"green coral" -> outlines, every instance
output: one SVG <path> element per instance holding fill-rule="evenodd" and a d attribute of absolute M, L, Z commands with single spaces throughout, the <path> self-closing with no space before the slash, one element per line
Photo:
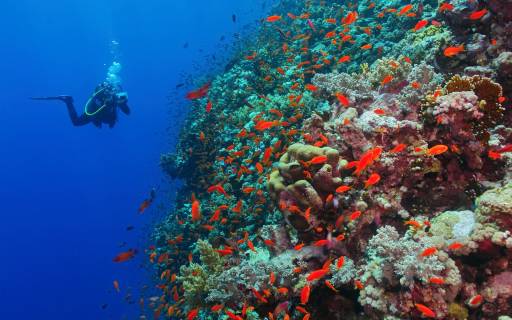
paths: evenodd
<path fill-rule="evenodd" d="M 402 57 L 397 60 L 390 58 L 385 58 L 379 59 L 373 63 L 371 67 L 369 72 L 365 76 L 370 82 L 374 87 L 379 87 L 384 79 L 388 76 L 392 76 L 394 78 L 386 84 L 386 86 L 400 83 L 404 81 L 410 73 L 412 68 L 411 64 L 404 62 L 403 57 Z"/>
<path fill-rule="evenodd" d="M 400 41 L 394 46 L 393 51 L 398 54 L 406 55 L 414 61 L 424 61 L 428 63 L 432 61 L 440 50 L 440 48 L 450 42 L 453 37 L 452 33 L 448 28 L 438 27 L 431 25 L 418 32 L 407 32 L 401 41 Z"/>
<path fill-rule="evenodd" d="M 504 215 L 512 216 L 512 183 L 508 183 L 508 184 L 501 188 L 492 189 L 487 191 L 476 199 L 477 213 L 480 221 L 495 220 L 496 216 Z"/>
<path fill-rule="evenodd" d="M 426 40 L 426 38 L 430 38 L 432 37 L 436 39 L 436 41 L 447 41 L 449 37 L 443 37 L 446 36 L 446 32 L 447 30 L 441 27 L 431 25 L 424 28 L 420 31 L 412 33 L 413 45 L 417 45 Z"/>
<path fill-rule="evenodd" d="M 469 314 L 467 308 L 466 309 L 463 305 L 456 303 L 451 303 L 448 307 L 448 315 L 449 315 L 451 319 L 458 320 L 463 320 L 467 319 Z"/>
<path fill-rule="evenodd" d="M 436 217 L 431 221 L 431 226 L 430 231 L 433 236 L 441 237 L 446 240 L 456 239 L 460 241 L 468 237 L 473 229 L 475 223 L 474 218 L 474 213 L 468 210 L 463 211 L 447 211 L 442 213 Z"/>
<path fill-rule="evenodd" d="M 188 303 L 193 306 L 201 305 L 204 301 L 204 299 L 211 288 L 211 281 L 209 281 L 209 277 L 214 278 L 223 271 L 224 259 L 213 248 L 208 241 L 203 240 L 199 240 L 196 244 L 196 250 L 199 252 L 201 264 L 195 263 L 193 262 L 180 268 L 180 273 L 178 280 L 182 282 L 185 291 L 184 295 Z"/>

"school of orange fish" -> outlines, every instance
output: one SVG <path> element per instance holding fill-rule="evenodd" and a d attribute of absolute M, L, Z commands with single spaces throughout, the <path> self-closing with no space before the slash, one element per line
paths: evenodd
<path fill-rule="evenodd" d="M 262 19 L 256 46 L 239 54 L 237 67 L 249 70 L 242 88 L 225 87 L 233 84 L 233 79 L 224 80 L 222 75 L 210 79 L 185 95 L 193 107 L 176 152 L 182 162 L 179 177 L 185 181 L 176 206 L 155 233 L 155 244 L 146 250 L 149 261 L 158 272 L 157 287 L 161 292 L 160 297 L 149 304 L 141 297 L 141 313 L 151 312 L 154 319 L 364 319 L 383 319 L 384 314 L 358 306 L 358 297 L 368 284 L 357 274 L 347 286 L 337 285 L 327 278 L 347 266 L 346 261 L 362 259 L 367 241 L 377 228 L 391 221 L 405 232 L 423 232 L 428 235 L 432 220 L 441 204 L 424 204 L 421 218 L 382 217 L 371 213 L 379 210 L 356 207 L 355 202 L 365 197 L 375 197 L 392 183 L 389 168 L 383 169 L 385 160 L 400 159 L 409 163 L 438 163 L 446 167 L 456 160 L 462 168 L 468 144 L 442 140 L 443 115 L 437 116 L 437 121 L 425 123 L 431 136 L 439 134 L 438 138 L 425 138 L 426 144 L 415 143 L 413 134 L 392 136 L 389 127 L 376 128 L 370 144 L 361 149 L 354 143 L 354 150 L 344 151 L 333 132 L 354 131 L 356 119 L 343 118 L 338 129 L 310 129 L 320 102 L 327 101 L 331 108 L 362 108 L 355 97 L 341 88 L 329 94 L 323 86 L 312 83 L 315 75 L 350 69 L 357 73 L 364 63 L 370 64 L 391 54 L 383 32 L 398 32 L 402 39 L 407 34 L 450 27 L 445 19 L 455 12 L 463 16 L 468 26 L 488 24 L 497 14 L 483 1 L 469 0 L 466 5 L 474 9 L 461 11 L 451 2 L 421 1 L 406 3 L 378 1 L 345 2 L 339 1 L 284 1 L 275 7 L 273 14 Z M 244 298 L 240 301 L 205 301 L 206 292 L 200 306 L 186 299 L 184 266 L 200 263 L 195 245 L 199 239 L 208 240 L 226 270 L 263 251 L 275 256 L 284 252 L 318 252 L 316 264 L 295 266 L 292 272 L 297 280 L 293 285 L 282 280 L 283 275 L 271 270 L 265 286 L 237 288 Z M 280 159 L 287 157 L 288 147 L 295 143 L 320 148 L 330 147 L 339 150 L 339 156 L 347 161 L 339 169 L 342 180 L 331 192 L 320 193 L 323 208 L 306 205 L 286 195 L 272 195 L 268 188 L 272 173 L 278 170 Z M 424 290 L 399 287 L 395 290 L 412 291 L 408 306 L 392 315 L 410 319 L 458 319 L 454 312 L 430 303 L 428 298 L 416 293 Z M 485 166 L 496 170 L 505 166 L 505 159 L 512 150 L 512 140 L 493 147 L 485 140 L 475 142 L 481 146 Z M 426 84 L 420 80 L 403 83 L 398 74 L 390 72 L 379 79 L 374 91 L 396 94 L 403 88 L 421 91 Z M 487 304 L 483 292 L 474 289 L 460 304 L 468 319 L 493 319 L 484 313 Z M 325 152 L 298 160 L 303 181 L 313 181 L 321 168 L 332 160 Z M 437 257 L 441 251 L 452 255 L 465 249 L 466 243 L 454 241 L 441 246 L 424 247 L 416 253 L 418 262 Z M 453 39 L 439 47 L 439 58 L 449 63 L 456 58 L 464 61 L 468 45 Z M 266 237 L 259 232 L 262 226 L 276 224 L 295 235 L 285 249 L 279 237 Z M 404 65 L 416 65 L 421 63 L 403 55 L 388 57 L 390 70 L 397 70 Z M 443 276 L 434 275 L 418 286 L 437 288 L 449 285 Z M 289 223 L 285 216 L 299 216 L 314 227 L 304 231 Z M 396 112 L 384 105 L 370 110 L 379 118 L 395 117 Z M 434 103 L 448 92 L 438 85 L 434 90 L 425 93 Z M 131 249 L 113 258 L 116 263 L 132 260 L 137 250 Z M 507 107 L 509 91 L 505 88 L 497 98 L 497 105 Z M 501 259 L 510 260 L 510 250 L 497 249 Z M 384 21 L 393 21 L 401 30 L 388 30 Z M 143 212 L 151 205 L 152 197 L 141 204 L 139 212 Z M 500 39 L 490 38 L 488 46 L 497 46 Z M 114 288 L 119 293 L 119 283 L 114 280 Z M 446 80 L 453 70 L 446 70 Z M 328 300 L 331 309 L 324 309 Z"/>

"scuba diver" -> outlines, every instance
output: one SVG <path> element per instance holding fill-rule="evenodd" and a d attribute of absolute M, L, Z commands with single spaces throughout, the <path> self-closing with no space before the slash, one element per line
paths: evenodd
<path fill-rule="evenodd" d="M 127 115 L 131 114 L 128 105 L 128 100 L 127 93 L 123 91 L 120 86 L 117 86 L 105 81 L 97 86 L 94 92 L 85 105 L 83 114 L 79 116 L 75 109 L 72 96 L 66 95 L 46 97 L 33 97 L 32 100 L 58 100 L 62 101 L 66 104 L 71 121 L 74 126 L 82 126 L 92 122 L 96 127 L 101 128 L 102 124 L 108 124 L 111 129 L 114 126 L 117 120 L 117 108 Z"/>

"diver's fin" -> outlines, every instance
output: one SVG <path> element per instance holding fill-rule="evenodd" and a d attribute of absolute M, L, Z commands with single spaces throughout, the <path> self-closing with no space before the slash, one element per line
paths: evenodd
<path fill-rule="evenodd" d="M 56 96 L 38 97 L 30 97 L 31 100 L 59 100 L 64 101 L 71 98 L 71 96 L 67 95 L 59 95 L 61 96 Z"/>

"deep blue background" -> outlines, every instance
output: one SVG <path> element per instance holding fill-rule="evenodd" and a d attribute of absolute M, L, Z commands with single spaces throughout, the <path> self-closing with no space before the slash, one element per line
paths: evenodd
<path fill-rule="evenodd" d="M 129 246 L 141 246 L 147 237 L 150 223 L 158 213 L 156 207 L 141 217 L 135 211 L 153 185 L 172 192 L 173 186 L 166 186 L 158 165 L 159 155 L 174 144 L 165 128 L 170 127 L 171 137 L 176 135 L 180 124 L 172 115 L 186 112 L 186 106 L 168 103 L 167 97 L 172 88 L 180 81 L 178 73 L 191 71 L 193 62 L 201 63 L 205 53 L 215 53 L 221 35 L 232 33 L 242 24 L 262 15 L 261 0 L 200 0 L 196 1 L 152 0 L 143 1 L 125 0 L 2 0 L 0 7 L 0 204 L 0 319 L 107 319 L 136 318 L 138 306 L 130 306 L 123 301 L 129 286 L 136 288 L 148 281 L 149 273 L 139 268 L 142 256 L 124 264 L 114 264 L 111 260 L 121 249 L 117 245 L 125 240 Z M 120 42 L 123 85 L 128 92 L 133 113 L 127 117 L 123 113 L 114 129 L 97 129 L 93 125 L 77 128 L 71 125 L 64 105 L 58 102 L 35 102 L 28 100 L 29 95 L 73 94 L 79 112 L 96 84 L 104 79 L 111 57 L 108 44 L 113 40 Z M 112 293 L 112 282 L 116 278 L 121 284 L 121 294 Z M 239 22 L 235 25 L 231 20 L 232 12 L 237 14 Z M 135 232 L 124 231 L 127 225 L 136 225 Z M 165 202 L 166 196 L 160 191 L 160 202 Z M 187 50 L 182 47 L 185 42 L 191 43 Z M 100 306 L 105 303 L 110 304 L 105 311 Z"/>

